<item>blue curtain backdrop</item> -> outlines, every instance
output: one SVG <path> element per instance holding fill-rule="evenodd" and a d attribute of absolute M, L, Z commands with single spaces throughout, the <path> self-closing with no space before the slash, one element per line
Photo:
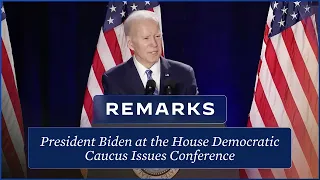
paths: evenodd
<path fill-rule="evenodd" d="M 16 70 L 17 80 L 23 114 L 25 129 L 27 135 L 27 127 L 34 126 L 79 126 L 85 88 L 93 56 L 98 39 L 100 28 L 104 21 L 107 3 L 4 3 L 11 40 Z M 161 2 L 165 50 L 166 57 L 189 64 L 194 68 L 199 88 L 200 94 L 205 95 L 217 94 L 228 96 L 228 126 L 245 126 L 253 97 L 253 90 L 263 37 L 265 23 L 269 6 L 269 2 L 246 2 L 240 3 L 218 2 L 183 2 L 177 3 Z M 64 173 L 45 173 L 57 177 L 61 176 L 78 177 L 80 171 L 72 170 L 65 170 Z M 40 176 L 38 172 L 31 176 Z"/>

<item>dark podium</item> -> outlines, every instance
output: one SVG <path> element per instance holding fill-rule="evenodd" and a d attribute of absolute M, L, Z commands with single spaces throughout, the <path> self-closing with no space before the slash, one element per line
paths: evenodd
<path fill-rule="evenodd" d="M 173 170 L 169 171 L 169 173 L 163 173 L 163 176 L 152 177 L 152 173 L 148 173 L 148 170 L 144 171 L 145 170 L 140 170 L 140 172 L 145 172 L 144 175 L 137 173 L 132 169 L 89 169 L 87 178 L 110 178 L 114 179 L 121 178 L 133 178 L 140 179 L 144 178 L 157 179 L 167 179 L 171 177 L 169 176 L 175 175 L 171 179 L 187 178 L 194 179 L 225 178 L 239 179 L 239 169 L 183 169 Z M 225 127 L 225 124 L 156 124 L 158 125 L 152 124 L 125 124 L 117 125 L 111 124 L 105 125 L 93 125 L 96 127 Z"/>

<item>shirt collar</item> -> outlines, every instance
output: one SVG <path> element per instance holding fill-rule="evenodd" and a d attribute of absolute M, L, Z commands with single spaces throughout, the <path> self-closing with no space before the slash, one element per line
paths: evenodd
<path fill-rule="evenodd" d="M 134 63 L 141 78 L 142 77 L 145 75 L 146 70 L 148 70 L 148 68 L 147 68 L 140 63 L 136 58 L 137 57 L 133 56 Z M 159 61 L 158 61 L 149 69 L 152 71 L 152 75 L 156 75 L 160 74 L 160 58 Z"/>

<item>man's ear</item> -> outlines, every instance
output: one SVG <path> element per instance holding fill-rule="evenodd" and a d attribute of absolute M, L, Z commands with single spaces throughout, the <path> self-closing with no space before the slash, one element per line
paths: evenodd
<path fill-rule="evenodd" d="M 133 39 L 129 36 L 127 36 L 127 42 L 128 48 L 133 51 L 134 51 L 132 40 Z"/>

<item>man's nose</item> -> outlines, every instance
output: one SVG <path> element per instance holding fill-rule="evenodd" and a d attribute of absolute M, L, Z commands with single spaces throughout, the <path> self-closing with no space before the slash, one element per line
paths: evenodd
<path fill-rule="evenodd" d="M 153 38 L 151 38 L 151 42 L 150 42 L 153 47 L 157 47 L 158 45 L 156 40 L 153 36 Z"/>

